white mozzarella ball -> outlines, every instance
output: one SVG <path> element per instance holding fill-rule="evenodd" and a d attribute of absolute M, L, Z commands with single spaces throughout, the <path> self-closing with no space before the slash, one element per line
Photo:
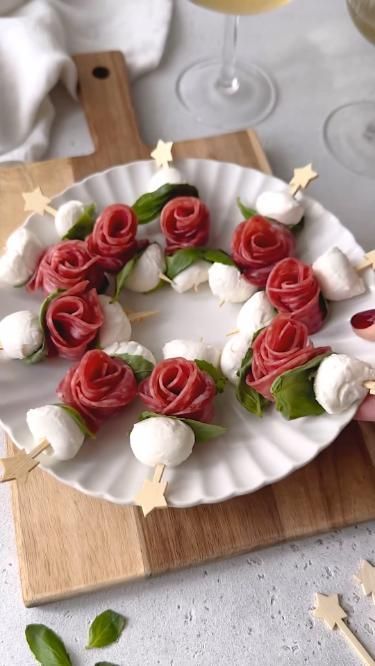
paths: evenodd
<path fill-rule="evenodd" d="M 312 265 L 313 271 L 320 285 L 323 294 L 328 300 L 337 301 L 348 299 L 361 294 L 365 292 L 366 288 L 363 280 L 350 262 L 347 256 L 337 247 L 333 247 L 318 258 Z"/>
<path fill-rule="evenodd" d="M 55 227 L 58 234 L 61 238 L 75 225 L 81 215 L 84 213 L 85 207 L 82 202 L 75 200 L 71 200 L 59 206 L 55 216 Z"/>
<path fill-rule="evenodd" d="M 0 322 L 0 344 L 6 356 L 13 359 L 23 359 L 29 356 L 42 346 L 43 338 L 43 332 L 40 326 L 39 317 L 30 311 L 25 310 L 15 312 L 4 317 Z"/>
<path fill-rule="evenodd" d="M 102 348 L 106 347 L 116 342 L 127 341 L 130 339 L 132 330 L 130 321 L 119 302 L 111 302 L 111 297 L 104 295 L 100 295 L 98 296 L 104 317 L 104 322 L 99 331 L 99 346 Z"/>
<path fill-rule="evenodd" d="M 211 264 L 203 260 L 199 260 L 176 276 L 173 280 L 171 285 L 176 292 L 183 293 L 193 288 L 196 288 L 201 284 L 208 281 L 208 274 Z"/>
<path fill-rule="evenodd" d="M 35 445 L 43 440 L 47 440 L 52 448 L 52 452 L 48 449 L 44 455 L 45 461 L 64 461 L 69 460 L 75 457 L 83 444 L 85 437 L 77 424 L 67 411 L 56 405 L 48 405 L 28 410 L 26 417 L 27 423 L 34 440 L 34 444 L 28 447 L 30 451 Z"/>
<path fill-rule="evenodd" d="M 242 335 L 246 335 L 250 341 L 254 334 L 260 329 L 270 324 L 276 313 L 268 299 L 265 291 L 258 291 L 250 297 L 250 298 L 241 308 L 237 317 L 237 326 Z"/>
<path fill-rule="evenodd" d="M 241 366 L 241 364 L 249 348 L 250 344 L 248 336 L 239 333 L 230 337 L 224 347 L 221 356 L 220 364 L 221 370 L 226 378 L 233 384 L 237 386 L 239 382 L 239 378 L 237 374 Z"/>
<path fill-rule="evenodd" d="M 330 414 L 338 414 L 348 409 L 356 403 L 360 404 L 369 391 L 363 385 L 365 381 L 375 379 L 375 369 L 358 359 L 350 357 L 344 354 L 331 354 L 322 361 L 319 367 L 315 378 L 314 387 L 315 396 L 320 405 Z"/>
<path fill-rule="evenodd" d="M 43 249 L 42 245 L 34 233 L 29 230 L 25 227 L 20 227 L 14 231 L 8 239 L 6 245 L 5 252 L 0 258 L 0 282 L 8 284 L 12 286 L 19 286 L 25 283 L 31 277 L 34 272 Z"/>
<path fill-rule="evenodd" d="M 256 209 L 259 214 L 277 221 L 282 224 L 289 226 L 293 226 L 299 223 L 304 215 L 304 207 L 288 192 L 278 192 L 266 191 L 259 195 L 256 201 Z"/>
<path fill-rule="evenodd" d="M 220 357 L 220 350 L 213 346 L 203 342 L 191 340 L 176 339 L 166 343 L 163 347 L 163 355 L 164 359 L 175 358 L 181 357 L 191 361 L 198 360 L 203 360 L 209 363 L 215 367 L 219 367 Z"/>
<path fill-rule="evenodd" d="M 170 466 L 178 466 L 183 462 L 191 455 L 195 441 L 195 436 L 193 430 L 187 425 L 178 419 L 161 416 L 159 417 L 151 417 L 135 424 L 130 434 L 130 445 L 134 455 L 142 464 L 153 467 L 159 464 Z"/>
<path fill-rule="evenodd" d="M 235 266 L 231 266 L 220 263 L 213 263 L 208 272 L 209 285 L 213 294 L 223 301 L 231 303 L 241 303 L 247 300 L 257 291 L 257 287 L 251 284 L 242 276 L 240 272 Z"/>
<path fill-rule="evenodd" d="M 148 184 L 147 191 L 149 192 L 153 192 L 158 189 L 162 186 L 166 184 L 180 184 L 185 182 L 182 175 L 180 171 L 174 167 L 168 166 L 164 166 L 154 173 L 150 180 Z"/>
<path fill-rule="evenodd" d="M 141 356 L 150 362 L 154 365 L 156 365 L 156 360 L 154 356 L 150 350 L 139 343 L 135 341 L 121 342 L 116 342 L 105 348 L 104 350 L 108 355 L 112 356 L 124 354 L 128 354 L 134 356 Z"/>
<path fill-rule="evenodd" d="M 131 291 L 141 293 L 145 293 L 154 289 L 159 285 L 160 279 L 160 274 L 164 273 L 166 266 L 163 250 L 157 243 L 151 243 L 145 250 L 137 261 L 133 269 L 125 283 L 125 287 Z"/>

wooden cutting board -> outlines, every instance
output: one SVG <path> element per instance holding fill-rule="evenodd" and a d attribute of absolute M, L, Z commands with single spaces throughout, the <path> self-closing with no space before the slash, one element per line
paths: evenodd
<path fill-rule="evenodd" d="M 293 538 L 313 534 L 375 518 L 375 431 L 373 426 L 351 423 L 338 440 L 309 465 L 282 481 L 252 494 L 216 505 L 204 506 L 186 510 L 169 510 L 154 512 L 145 520 L 137 508 L 118 506 L 83 495 L 57 482 L 39 469 L 32 474 L 27 485 L 19 489 L 13 484 L 13 507 L 23 598 L 27 607 L 217 558 L 229 556 Z M 80 97 L 95 144 L 93 155 L 55 160 L 11 168 L 0 168 L 1 242 L 24 218 L 21 192 L 40 184 L 47 194 L 54 195 L 75 181 L 112 165 L 148 157 L 149 151 L 138 134 L 123 58 L 119 53 L 82 54 L 75 58 L 78 69 Z M 179 157 L 205 157 L 228 161 L 270 172 L 268 161 L 254 132 L 245 130 L 234 134 L 175 144 L 175 154 Z M 8 442 L 9 453 L 14 447 Z"/>

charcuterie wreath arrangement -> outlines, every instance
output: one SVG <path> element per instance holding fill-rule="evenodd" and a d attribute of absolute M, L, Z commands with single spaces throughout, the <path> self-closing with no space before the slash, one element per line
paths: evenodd
<path fill-rule="evenodd" d="M 288 190 L 261 192 L 254 202 L 237 201 L 243 220 L 234 229 L 230 248 L 208 246 L 211 224 L 211 211 L 200 197 L 197 185 L 184 182 L 184 175 L 172 163 L 172 144 L 159 141 L 152 155 L 157 166 L 147 189 L 133 204 L 114 203 L 97 212 L 95 202 L 71 200 L 54 209 L 39 187 L 24 194 L 25 210 L 40 213 L 54 225 L 60 240 L 46 247 L 26 225 L 17 229 L 8 239 L 0 264 L 1 284 L 45 295 L 38 311 L 26 310 L 11 312 L 0 321 L 1 363 L 13 358 L 30 365 L 49 364 L 57 355 L 72 362 L 64 377 L 56 377 L 56 403 L 31 408 L 25 415 L 34 445 L 3 461 L 3 480 L 25 481 L 30 471 L 42 461 L 66 461 L 75 457 L 87 439 L 93 438 L 107 420 L 126 409 L 138 397 L 145 407 L 124 439 L 142 465 L 154 468 L 152 480 L 146 480 L 135 500 L 146 516 L 153 508 L 167 506 L 166 483 L 162 478 L 165 466 L 180 466 L 202 442 L 221 436 L 225 429 L 213 416 L 218 394 L 233 391 L 246 419 L 266 418 L 271 406 L 289 420 L 328 413 L 334 415 L 360 404 L 375 387 L 375 368 L 361 360 L 337 352 L 328 345 L 316 346 L 311 337 L 324 327 L 332 303 L 354 298 L 367 290 L 361 273 L 375 261 L 370 251 L 356 267 L 339 247 L 330 247 L 310 265 L 300 260 L 296 249 L 297 237 L 308 222 L 300 193 L 317 175 L 310 165 L 296 170 Z M 125 309 L 119 299 L 127 290 L 142 294 L 171 289 L 180 294 L 201 288 L 206 282 L 220 308 L 226 303 L 239 303 L 237 321 L 231 324 L 221 350 L 201 340 L 174 339 L 165 341 L 162 360 L 157 362 L 155 352 L 133 339 L 132 325 L 151 325 L 158 312 L 150 310 L 136 312 Z M 353 315 L 352 332 L 368 340 L 375 340 L 375 309 Z M 159 219 L 165 246 L 138 235 L 140 228 Z"/>

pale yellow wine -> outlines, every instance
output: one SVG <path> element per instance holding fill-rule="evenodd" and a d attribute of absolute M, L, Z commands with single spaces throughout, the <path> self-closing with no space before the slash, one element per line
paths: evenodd
<path fill-rule="evenodd" d="M 264 12 L 287 4 L 291 0 L 191 0 L 195 4 L 224 13 L 235 14 L 233 15 L 254 14 Z"/>
<path fill-rule="evenodd" d="M 348 6 L 351 17 L 354 23 L 359 30 L 370 42 L 375 43 L 375 0 L 348 0 Z"/>

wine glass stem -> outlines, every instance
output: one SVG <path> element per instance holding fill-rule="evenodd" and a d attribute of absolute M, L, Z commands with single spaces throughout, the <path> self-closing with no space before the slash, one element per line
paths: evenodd
<path fill-rule="evenodd" d="M 236 74 L 236 64 L 238 37 L 239 16 L 233 16 L 229 15 L 225 20 L 224 43 L 222 65 L 220 75 L 216 85 L 219 90 L 225 94 L 231 95 L 237 92 L 240 84 Z"/>

